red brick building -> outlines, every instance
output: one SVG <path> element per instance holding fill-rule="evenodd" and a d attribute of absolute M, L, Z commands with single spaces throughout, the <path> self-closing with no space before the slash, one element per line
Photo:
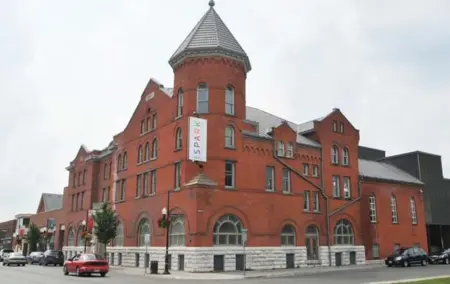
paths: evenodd
<path fill-rule="evenodd" d="M 247 268 L 254 269 L 297 267 L 313 264 L 330 265 L 363 264 L 367 258 L 385 257 L 398 245 L 407 246 L 416 244 L 425 247 L 427 242 L 420 181 L 391 165 L 358 159 L 359 132 L 337 108 L 320 118 L 299 125 L 246 105 L 246 77 L 251 68 L 249 58 L 217 13 L 212 0 L 208 10 L 169 61 L 174 71 L 173 88 L 168 88 L 154 79 L 150 79 L 126 128 L 103 150 L 89 150 L 83 145 L 68 167 L 68 186 L 64 189 L 63 210 L 57 212 L 56 240 L 64 240 L 64 249 L 70 255 L 84 245 L 80 237 L 82 220 L 86 220 L 88 210 L 97 208 L 102 201 L 110 202 L 120 217 L 119 235 L 108 250 L 113 264 L 144 266 L 147 250 L 151 260 L 164 261 L 165 231 L 156 224 L 166 206 L 173 216 L 170 232 L 171 269 L 183 269 L 187 271 L 236 270 L 242 267 L 245 253 Z M 188 158 L 192 138 L 189 117 L 199 117 L 207 120 L 207 162 L 192 162 Z M 243 246 L 243 229 L 248 231 L 246 247 Z M 145 233 L 150 235 L 149 248 L 145 248 Z M 170 191 L 170 204 L 166 201 Z"/>

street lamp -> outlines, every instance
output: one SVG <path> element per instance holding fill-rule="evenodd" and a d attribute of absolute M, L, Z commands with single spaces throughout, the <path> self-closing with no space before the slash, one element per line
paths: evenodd
<path fill-rule="evenodd" d="M 85 231 L 86 233 L 86 220 L 83 220 L 81 224 L 83 228 L 83 233 L 86 234 Z M 86 235 L 85 234 L 84 241 L 84 253 L 86 253 L 86 249 L 87 243 Z"/>
<path fill-rule="evenodd" d="M 166 275 L 170 274 L 169 269 L 169 254 L 168 256 L 169 250 L 169 225 L 167 225 L 166 228 L 166 242 L 165 259 L 165 263 L 164 270 L 163 274 L 167 274 Z M 169 218 L 168 212 L 166 207 L 164 207 L 161 212 L 164 219 L 168 220 Z M 167 194 L 170 196 L 170 193 Z"/>

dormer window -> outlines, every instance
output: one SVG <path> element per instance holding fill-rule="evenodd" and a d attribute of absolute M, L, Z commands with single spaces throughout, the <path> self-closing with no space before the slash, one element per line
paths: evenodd
<path fill-rule="evenodd" d="M 336 120 L 335 119 L 332 123 L 332 128 L 333 132 L 338 132 L 338 125 Z"/>
<path fill-rule="evenodd" d="M 290 141 L 287 145 L 286 157 L 288 157 L 292 158 L 293 156 L 293 145 Z"/>
<path fill-rule="evenodd" d="M 280 141 L 278 143 L 277 155 L 281 157 L 284 157 L 285 155 L 285 146 L 284 142 Z"/>
<path fill-rule="evenodd" d="M 208 87 L 206 83 L 200 83 L 197 88 L 197 113 L 201 114 L 204 113 L 208 113 L 209 111 L 209 94 Z"/>
<path fill-rule="evenodd" d="M 349 165 L 349 152 L 347 148 L 344 148 L 342 151 L 342 165 L 347 166 Z"/>
<path fill-rule="evenodd" d="M 332 164 L 338 164 L 339 162 L 339 152 L 338 147 L 334 146 L 332 146 L 331 153 L 331 158 Z"/>
<path fill-rule="evenodd" d="M 226 89 L 225 94 L 225 113 L 229 115 L 234 115 L 235 109 L 234 110 L 235 106 L 234 103 L 235 93 L 234 89 L 232 86 L 228 86 Z"/>

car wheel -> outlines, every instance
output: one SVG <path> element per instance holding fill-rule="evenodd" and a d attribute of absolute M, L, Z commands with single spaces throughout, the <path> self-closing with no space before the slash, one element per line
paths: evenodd
<path fill-rule="evenodd" d="M 79 277 L 81 276 L 80 270 L 78 266 L 76 269 L 76 276 Z"/>
<path fill-rule="evenodd" d="M 422 266 L 426 266 L 428 264 L 427 260 L 423 259 L 425 260 L 422 260 L 421 264 Z"/>
<path fill-rule="evenodd" d="M 406 260 L 404 260 L 403 263 L 403 267 L 408 267 L 409 265 L 408 261 Z"/>
<path fill-rule="evenodd" d="M 63 270 L 64 275 L 68 275 L 69 273 L 66 266 L 65 267 L 64 265 Z"/>
<path fill-rule="evenodd" d="M 100 275 L 101 277 L 105 277 L 106 275 L 106 273 L 105 272 L 101 272 Z"/>

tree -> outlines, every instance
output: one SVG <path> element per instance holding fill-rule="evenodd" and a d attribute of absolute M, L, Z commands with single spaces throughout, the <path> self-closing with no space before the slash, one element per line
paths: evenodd
<path fill-rule="evenodd" d="M 106 249 L 106 245 L 113 240 L 114 240 L 117 234 L 117 229 L 119 222 L 118 218 L 115 211 L 105 201 L 102 205 L 101 209 L 96 211 L 92 216 L 92 218 L 95 223 L 93 230 L 98 242 L 104 244 L 105 248 L 104 252 L 105 258 L 107 254 Z"/>
<path fill-rule="evenodd" d="M 29 245 L 29 251 L 36 251 L 37 249 L 37 244 L 40 242 L 41 238 L 41 233 L 39 229 L 34 223 L 30 224 L 28 232 L 26 236 L 26 239 Z"/>

